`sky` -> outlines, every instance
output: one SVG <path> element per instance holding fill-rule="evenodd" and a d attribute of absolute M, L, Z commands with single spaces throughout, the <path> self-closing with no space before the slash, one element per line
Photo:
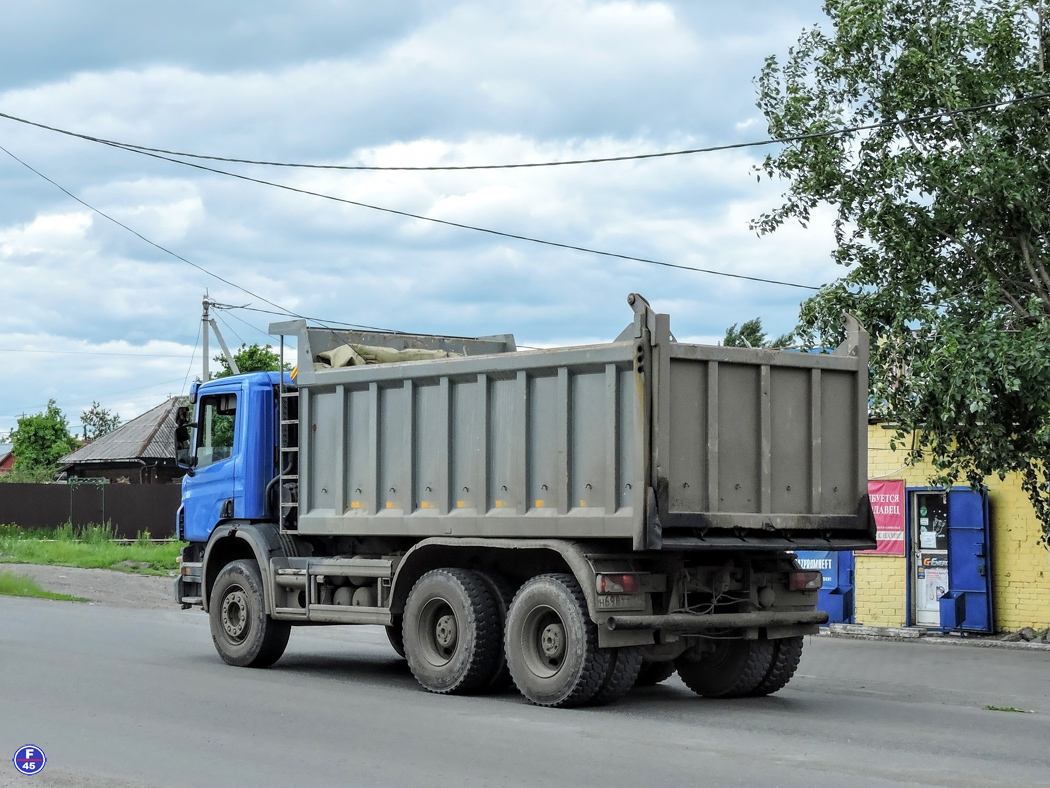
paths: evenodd
<path fill-rule="evenodd" d="M 0 65 L 0 112 L 40 124 L 146 147 L 224 157 L 294 163 L 417 167 L 557 161 L 669 151 L 765 139 L 753 81 L 767 56 L 784 55 L 803 29 L 824 20 L 815 0 L 751 0 L 747 3 L 566 0 L 394 0 L 385 3 L 302 0 L 294 4 L 185 1 L 167 6 L 124 0 L 42 0 L 5 7 Z M 611 341 L 632 318 L 626 295 L 638 291 L 670 319 L 679 340 L 718 343 L 728 326 L 758 316 L 771 336 L 791 330 L 806 290 L 647 264 L 472 231 L 246 181 L 0 118 L 0 224 L 0 356 L 8 381 L 0 393 L 0 437 L 54 398 L 77 433 L 81 414 L 95 401 L 127 420 L 182 392 L 203 372 L 200 339 L 202 297 L 233 307 L 214 313 L 229 345 L 278 343 L 267 331 L 272 311 L 403 331 L 471 336 L 514 333 L 520 346 L 550 346 Z M 787 184 L 756 179 L 754 169 L 768 148 L 644 160 L 548 168 L 457 171 L 347 171 L 275 167 L 185 159 L 216 169 L 395 211 L 650 260 L 816 286 L 833 280 L 831 213 L 821 209 L 805 229 L 795 224 L 759 238 L 748 223 L 776 205 Z"/>

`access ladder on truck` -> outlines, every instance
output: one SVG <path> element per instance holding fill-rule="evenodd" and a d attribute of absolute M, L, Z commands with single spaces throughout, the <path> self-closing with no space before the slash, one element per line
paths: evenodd
<path fill-rule="evenodd" d="M 286 385 L 283 374 L 284 364 L 284 340 L 282 336 L 281 347 L 281 374 L 279 386 L 278 427 L 278 446 L 279 450 L 278 463 L 278 519 L 281 529 L 294 531 L 297 527 L 298 509 L 299 458 L 299 388 Z"/>

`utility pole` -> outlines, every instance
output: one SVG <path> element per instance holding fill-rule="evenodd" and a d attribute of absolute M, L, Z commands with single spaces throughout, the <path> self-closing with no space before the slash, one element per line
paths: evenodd
<path fill-rule="evenodd" d="M 202 382 L 206 382 L 210 380 L 209 364 L 209 308 L 211 303 L 207 293 L 203 298 L 202 333 L 202 341 L 203 363 Z"/>
<path fill-rule="evenodd" d="M 203 371 L 202 382 L 210 381 L 209 362 L 209 327 L 213 330 L 229 366 L 233 374 L 240 374 L 239 368 L 233 355 L 230 351 L 214 319 L 210 317 L 209 312 L 210 307 L 217 304 L 206 293 L 203 298 L 202 329 Z"/>

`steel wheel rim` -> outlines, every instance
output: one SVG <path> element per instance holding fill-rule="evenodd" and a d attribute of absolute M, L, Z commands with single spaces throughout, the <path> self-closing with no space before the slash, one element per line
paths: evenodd
<path fill-rule="evenodd" d="M 565 626 L 559 614 L 551 606 L 539 605 L 529 611 L 524 620 L 522 629 L 521 648 L 525 664 L 530 671 L 538 677 L 546 679 L 551 678 L 558 674 L 564 666 L 567 649 Z"/>
<path fill-rule="evenodd" d="M 251 629 L 251 622 L 249 612 L 250 608 L 247 595 L 243 588 L 235 584 L 228 589 L 222 600 L 221 615 L 223 630 L 227 638 L 232 642 L 237 644 L 242 643 L 247 639 Z"/>
<path fill-rule="evenodd" d="M 437 597 L 427 601 L 420 612 L 417 625 L 417 637 L 421 647 L 420 652 L 428 663 L 436 667 L 447 665 L 453 658 L 459 645 L 460 621 L 455 611 L 446 599 Z"/>

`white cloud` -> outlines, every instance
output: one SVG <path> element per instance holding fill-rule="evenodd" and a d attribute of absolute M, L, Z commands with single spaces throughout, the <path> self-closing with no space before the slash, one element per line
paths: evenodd
<path fill-rule="evenodd" d="M 88 229 L 93 225 L 93 214 L 86 211 L 42 215 L 25 225 L 0 229 L 0 258 L 6 259 L 79 249 L 83 243 Z"/>
<path fill-rule="evenodd" d="M 224 8 L 208 31 L 229 48 L 183 47 L 176 33 L 147 32 L 148 13 L 121 18 L 124 45 L 65 47 L 63 63 L 24 58 L 0 75 L 0 111 L 101 136 L 166 148 L 265 159 L 413 166 L 578 159 L 704 146 L 760 133 L 751 80 L 766 55 L 789 46 L 815 2 L 704 9 L 683 2 L 479 1 L 436 5 L 400 4 L 403 14 L 381 12 L 360 19 L 324 3 L 305 2 L 294 19 L 252 6 Z M 13 426 L 13 415 L 55 399 L 71 414 L 97 400 L 131 418 L 198 373 L 200 358 L 190 363 L 204 290 L 225 303 L 271 309 L 264 298 L 302 314 L 388 328 L 476 335 L 512 331 L 527 345 L 611 340 L 632 317 L 624 297 L 636 290 L 670 313 L 677 335 L 719 339 L 727 326 L 760 314 L 770 334 L 790 329 L 803 291 L 668 269 L 462 230 L 248 183 L 3 121 L 4 146 L 73 193 L 175 253 L 258 295 L 251 296 L 166 254 L 83 208 L 24 168 L 0 155 L 0 282 L 8 309 L 0 313 L 0 355 L 10 373 L 35 382 L 29 393 L 0 401 L 0 433 Z M 817 285 L 832 278 L 830 214 L 818 212 L 808 230 L 788 226 L 770 238 L 755 238 L 747 221 L 776 204 L 780 190 L 750 174 L 758 154 L 733 152 L 594 166 L 432 173 L 268 169 L 212 162 L 204 164 L 377 206 L 569 244 L 692 266 Z M 270 314 L 219 312 L 229 342 L 265 342 Z M 47 20 L 23 9 L 15 24 L 46 38 Z M 101 30 L 118 18 L 106 5 L 94 24 Z M 340 31 L 356 25 L 375 34 L 354 34 L 338 45 Z M 190 2 L 183 28 L 207 10 Z M 162 346 L 179 358 L 141 357 Z M 43 353 L 48 349 L 76 349 L 81 355 Z M 145 34 L 156 52 L 135 42 Z"/>

